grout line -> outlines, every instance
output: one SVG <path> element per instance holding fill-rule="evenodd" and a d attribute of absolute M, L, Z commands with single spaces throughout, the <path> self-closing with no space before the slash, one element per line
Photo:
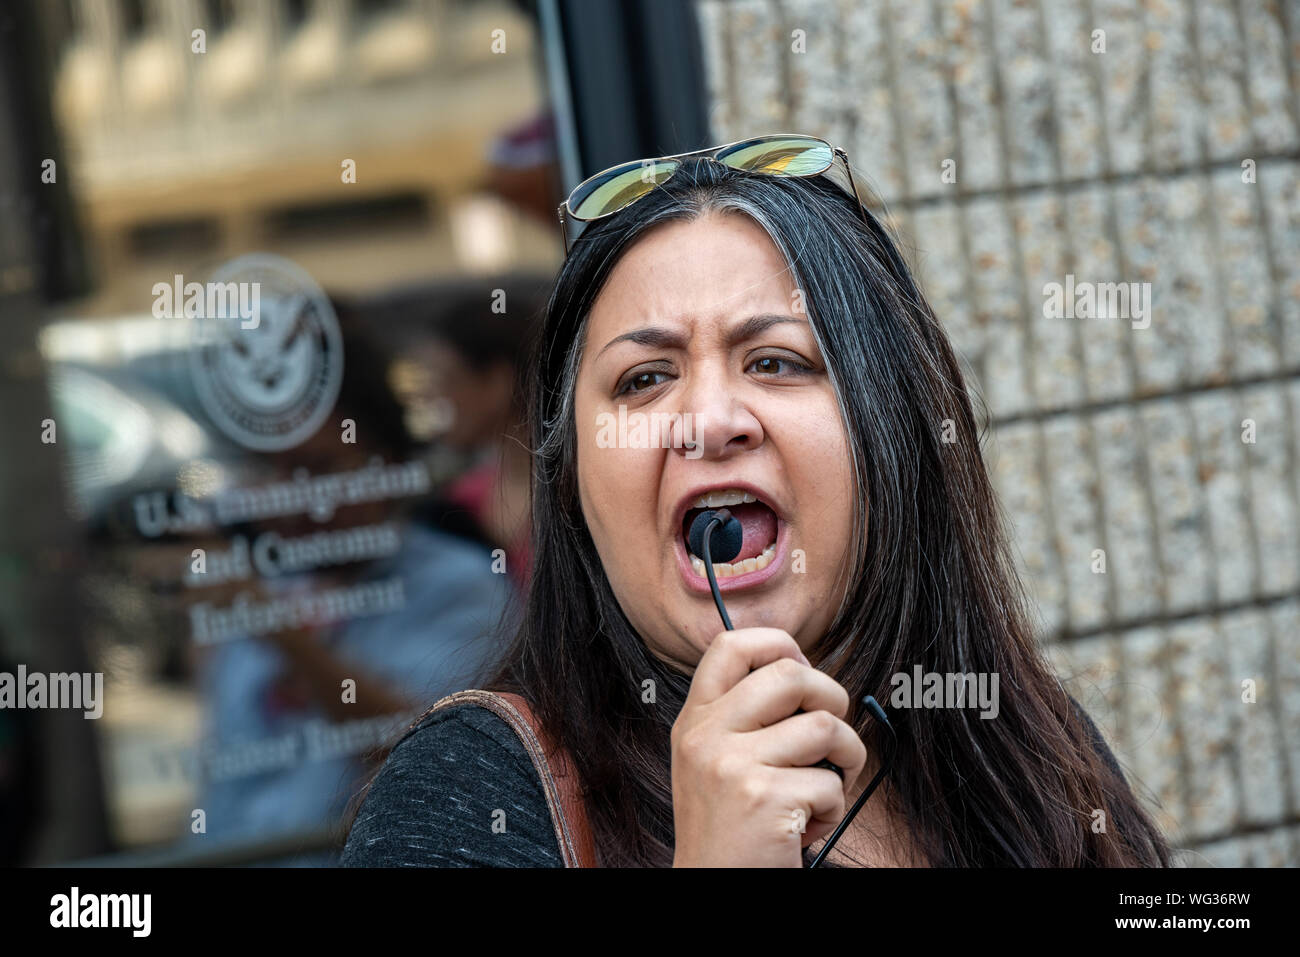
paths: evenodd
<path fill-rule="evenodd" d="M 1062 630 L 1055 633 L 1054 639 L 1063 642 L 1071 642 L 1095 638 L 1110 632 L 1120 632 L 1171 624 L 1207 616 L 1222 616 L 1244 611 L 1266 609 L 1292 601 L 1300 597 L 1300 591 L 1287 591 L 1279 593 L 1261 595 L 1258 599 L 1248 599 L 1216 604 L 1207 604 L 1176 612 L 1164 612 L 1114 621 L 1093 627 L 1071 631 Z"/>
<path fill-rule="evenodd" d="M 1269 834 L 1273 831 L 1292 827 L 1300 823 L 1300 814 L 1290 814 L 1275 822 L 1252 824 L 1242 824 L 1239 828 L 1201 837 L 1194 842 L 1183 847 L 1173 848 L 1177 852 L 1188 850 L 1196 851 L 1209 845 Z"/>
<path fill-rule="evenodd" d="M 1283 383 L 1300 378 L 1300 366 L 1221 383 L 1189 385 L 1143 395 L 1101 400 L 1070 406 L 1047 407 L 1022 413 L 1015 413 L 993 421 L 992 428 L 1037 421 L 1042 421 L 1070 415 L 1093 415 L 1104 412 L 1126 409 L 1136 410 L 1145 405 L 1176 399 L 1228 390 L 1237 390 L 1266 384 Z"/>
<path fill-rule="evenodd" d="M 1126 185 L 1158 175 L 1164 179 L 1230 169 L 1240 171 L 1240 161 L 1228 160 L 1211 161 L 1203 160 L 1193 163 L 1186 163 L 1156 170 L 1145 168 L 1130 172 L 1113 172 L 1109 170 L 1090 177 L 1074 177 L 1057 181 L 1037 181 L 1014 186 L 1004 186 L 967 190 L 961 189 L 959 179 L 956 194 L 940 193 L 895 200 L 891 206 L 909 209 L 952 202 L 954 198 L 972 200 L 991 198 L 1011 199 L 1035 192 L 1054 189 L 1066 192 L 1088 189 L 1101 185 L 1119 186 Z M 1285 150 L 1280 152 L 1260 153 L 1256 158 L 1258 163 L 1280 161 L 1300 161 L 1300 150 Z M 876 204 L 867 204 L 875 212 Z"/>

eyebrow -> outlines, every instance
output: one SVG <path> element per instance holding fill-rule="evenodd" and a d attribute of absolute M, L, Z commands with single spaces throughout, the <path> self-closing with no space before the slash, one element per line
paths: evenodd
<path fill-rule="evenodd" d="M 604 346 L 598 356 L 619 342 L 628 341 L 644 346 L 667 348 L 683 348 L 686 340 L 678 331 L 659 326 L 646 326 L 615 337 Z M 727 333 L 726 345 L 731 346 L 757 336 L 772 326 L 782 323 L 803 323 L 803 320 L 791 316 L 776 314 L 758 314 L 749 317 Z"/>

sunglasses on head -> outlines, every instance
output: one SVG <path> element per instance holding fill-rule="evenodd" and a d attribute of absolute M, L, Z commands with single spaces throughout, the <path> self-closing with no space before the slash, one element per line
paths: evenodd
<path fill-rule="evenodd" d="M 557 210 L 567 254 L 570 248 L 568 220 L 586 223 L 607 217 L 638 201 L 672 176 L 681 165 L 681 160 L 691 157 L 704 157 L 741 171 L 778 176 L 807 177 L 825 175 L 852 198 L 864 221 L 869 224 L 866 211 L 858 195 L 846 152 L 819 138 L 798 134 L 771 134 L 690 152 L 622 163 L 589 177 L 575 188 Z"/>

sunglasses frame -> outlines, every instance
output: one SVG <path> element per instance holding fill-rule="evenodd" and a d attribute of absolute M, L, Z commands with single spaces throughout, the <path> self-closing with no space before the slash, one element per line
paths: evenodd
<path fill-rule="evenodd" d="M 593 180 L 624 167 L 631 168 L 651 166 L 669 160 L 675 160 L 698 156 L 703 156 L 721 163 L 716 156 L 733 147 L 751 143 L 757 144 L 767 140 L 800 139 L 825 145 L 831 152 L 831 163 L 816 173 L 794 174 L 766 173 L 730 167 L 741 172 L 752 172 L 757 175 L 790 176 L 795 179 L 826 175 L 834 166 L 837 159 L 841 161 L 847 177 L 847 186 L 833 177 L 827 177 L 851 195 L 865 224 L 871 226 L 866 209 L 858 192 L 846 151 L 821 138 L 798 133 L 776 133 L 750 137 L 698 150 L 620 163 L 589 176 L 571 190 L 567 197 L 556 209 L 567 256 L 570 250 L 568 222 L 589 223 L 609 217 L 633 205 L 661 184 L 653 184 L 651 189 L 615 210 L 592 217 L 578 217 L 570 206 L 570 201 L 577 192 Z M 669 180 L 680 168 L 680 164 L 664 181 Z"/>

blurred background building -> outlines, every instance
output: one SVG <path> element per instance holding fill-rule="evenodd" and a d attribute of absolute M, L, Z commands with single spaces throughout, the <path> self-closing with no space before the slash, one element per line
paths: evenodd
<path fill-rule="evenodd" d="M 8 519 L 0 651 L 34 670 L 103 670 L 108 683 L 103 721 L 7 712 L 0 779 L 17 793 L 9 859 L 67 861 L 116 851 L 121 861 L 264 859 L 317 864 L 309 852 L 330 840 L 323 810 L 300 821 L 286 809 L 318 802 L 314 792 L 349 790 L 338 762 L 302 760 L 303 740 L 328 717 L 294 673 L 307 667 L 276 637 L 243 638 L 197 654 L 189 610 L 201 600 L 220 608 L 240 592 L 235 586 L 206 589 L 188 574 L 196 545 L 217 559 L 232 542 L 288 532 L 285 521 L 146 536 L 138 522 L 141 497 L 161 490 L 169 505 L 284 480 L 297 467 L 316 475 L 364 465 L 320 438 L 278 457 L 256 454 L 214 426 L 189 376 L 190 324 L 156 314 L 154 285 L 178 275 L 200 283 L 241 254 L 270 253 L 303 269 L 325 292 L 343 330 L 346 378 L 335 413 L 353 416 L 367 453 L 421 464 L 429 489 L 381 514 L 342 509 L 321 528 L 355 533 L 397 522 L 406 550 L 391 556 L 406 581 L 405 623 L 392 615 L 322 630 L 314 640 L 381 648 L 395 630 L 417 634 L 421 615 L 468 639 L 470 624 L 429 605 L 429 594 L 446 592 L 489 628 L 511 588 L 490 571 L 494 540 L 527 519 L 495 470 L 509 418 L 517 354 L 563 249 L 553 216 L 558 177 L 535 8 L 512 0 L 69 0 L 16 5 L 2 17 L 10 130 L 4 203 L 9 212 L 4 311 L 9 333 L 3 506 Z M 380 652 L 394 681 L 428 663 L 413 640 L 403 666 L 393 648 Z M 464 362 L 454 350 L 461 325 L 495 344 Z M 256 762 L 295 734 L 299 753 L 276 771 Z M 198 806 L 210 816 L 201 835 L 169 857 Z M 30 424 L 56 422 L 58 441 L 33 454 Z M 415 702 L 467 685 L 449 677 L 444 687 L 408 687 Z M 439 347 L 451 354 L 436 382 L 428 368 Z M 300 588 L 338 584 L 319 566 Z M 356 757 L 376 743 L 358 720 Z M 449 396 L 449 375 L 462 367 L 458 409 Z M 464 559 L 447 579 L 437 569 L 451 553 Z M 481 554 L 482 575 L 466 577 L 464 564 Z M 488 507 L 499 498 L 515 503 L 505 518 Z M 430 529 L 453 529 L 455 542 L 431 537 Z"/>
<path fill-rule="evenodd" d="M 375 290 L 416 277 L 555 265 L 551 224 L 523 218 L 487 189 L 487 158 L 502 132 L 536 117 L 543 105 L 534 28 L 525 10 L 507 0 L 479 2 L 368 0 L 185 0 L 67 1 L 53 87 L 56 114 L 77 180 L 81 209 L 104 309 L 121 308 L 141 281 L 173 266 L 181 272 L 269 245 L 343 292 Z M 346 160 L 355 165 L 355 181 L 342 181 Z M 205 53 L 195 53 L 193 31 L 201 31 Z M 493 30 L 500 31 L 503 52 L 492 52 Z"/>
<path fill-rule="evenodd" d="M 1042 638 L 1067 687 L 1090 711 L 1187 865 L 1300 863 L 1300 128 L 1300 3 L 1169 0 L 623 0 L 20 0 L 0 15 L 0 670 L 105 671 L 108 705 L 100 722 L 72 713 L 0 712 L 0 852 L 10 861 L 327 863 L 338 809 L 383 720 L 438 689 L 403 681 L 430 666 L 419 643 L 383 644 L 437 619 L 435 631 L 468 643 L 527 580 L 514 374 L 563 248 L 553 212 L 567 188 L 607 165 L 775 131 L 810 132 L 845 148 L 904 247 L 965 363 L 988 428 L 987 451 L 1040 619 Z M 344 336 L 345 372 L 335 416 L 310 440 L 276 455 L 251 451 L 214 424 L 191 380 L 189 327 L 153 313 L 155 283 L 197 280 L 254 251 L 297 265 L 323 289 Z M 193 605 L 230 606 L 243 584 L 197 585 L 188 571 L 195 546 L 219 556 L 235 541 L 321 532 L 370 537 L 368 561 L 316 564 L 275 584 L 279 596 L 405 581 L 400 608 L 300 635 L 296 629 L 226 642 L 218 656 L 195 651 Z M 159 493 L 178 520 L 185 503 L 361 467 L 374 457 L 421 467 L 428 488 L 315 520 L 299 514 L 142 534 L 139 505 Z M 1152 321 L 1048 318 L 1044 289 L 1069 277 L 1092 283 L 1150 282 Z M 313 682 L 339 661 L 305 657 L 313 646 L 369 663 L 374 714 L 346 722 L 330 711 Z M 354 728 L 337 763 L 285 760 L 281 741 Z M 441 607 L 412 599 L 452 590 L 479 603 Z M 362 441 L 341 450 L 336 419 L 355 418 Z M 193 834 L 193 808 L 211 813 L 206 838 Z M 58 424 L 57 443 L 40 441 L 45 420 Z M 486 571 L 501 553 L 510 574 Z"/>

